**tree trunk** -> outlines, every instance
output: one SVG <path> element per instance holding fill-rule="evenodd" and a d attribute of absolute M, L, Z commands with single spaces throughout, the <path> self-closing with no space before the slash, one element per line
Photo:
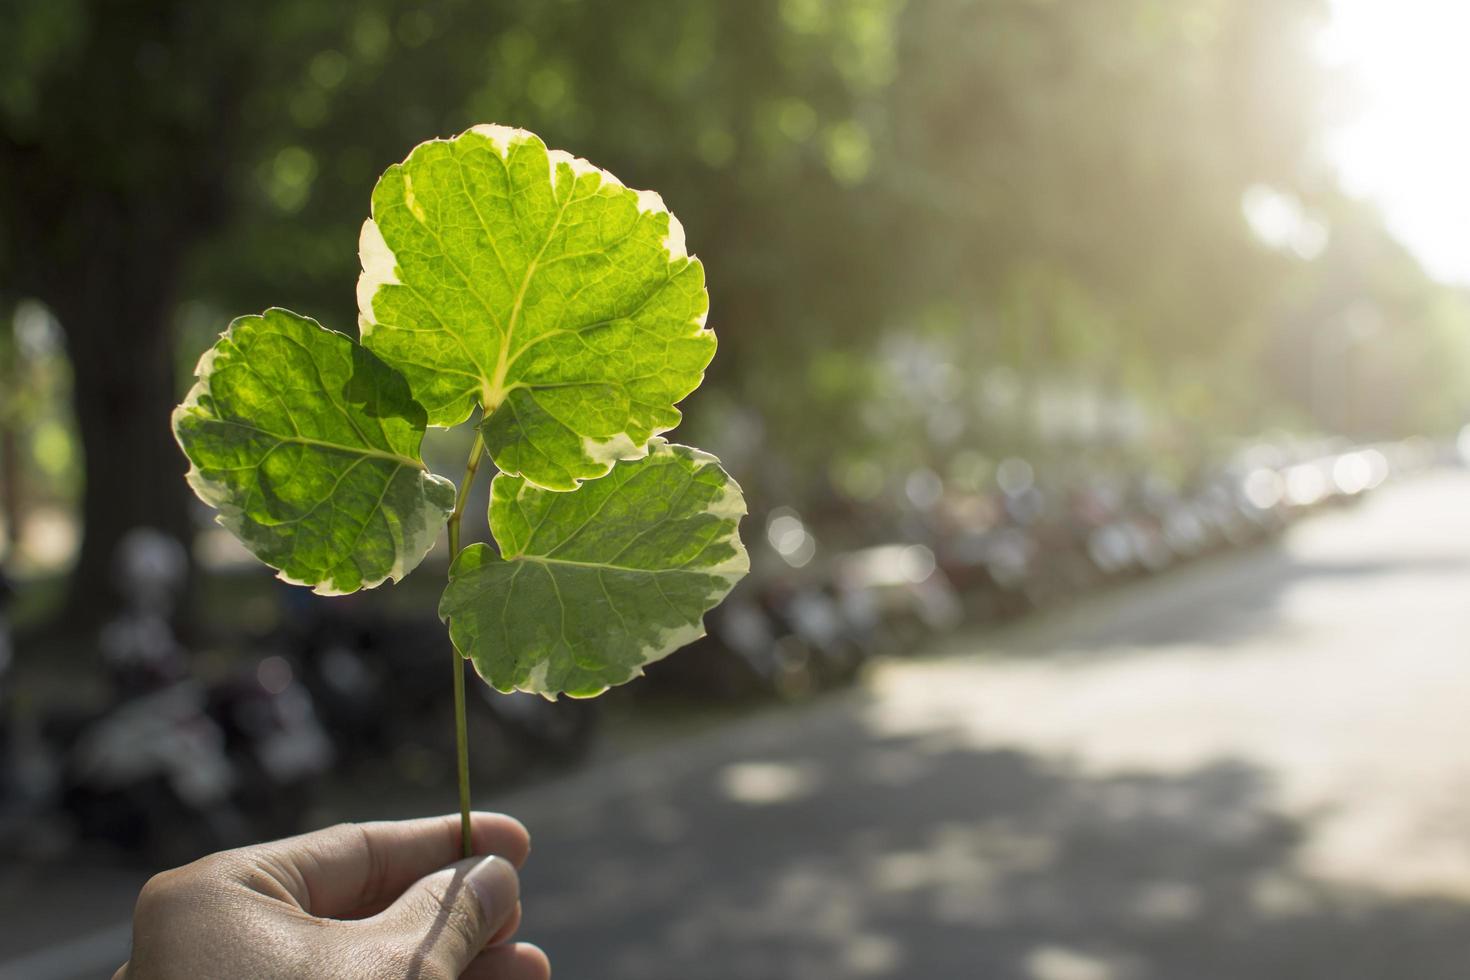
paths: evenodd
<path fill-rule="evenodd" d="M 114 578 L 114 555 L 121 537 L 134 527 L 153 527 L 189 543 L 189 497 L 182 475 L 187 465 L 172 436 L 169 417 L 176 400 L 173 316 L 173 269 L 168 250 L 148 250 L 155 267 L 125 261 L 120 270 L 104 256 L 92 267 L 89 285 L 53 304 L 67 334 L 74 379 L 73 401 L 85 466 L 85 482 L 80 511 L 83 538 L 71 579 L 63 626 L 69 631 L 93 628 L 117 608 L 120 599 Z"/>
<path fill-rule="evenodd" d="M 20 537 L 22 514 L 22 477 L 16 419 L 17 414 L 14 405 L 6 404 L 6 391 L 14 392 L 18 384 L 17 374 L 19 359 L 14 334 L 14 310 L 12 304 L 0 303 L 0 382 L 0 520 L 4 524 L 3 534 L 0 538 L 0 560 L 12 560 Z"/>
<path fill-rule="evenodd" d="M 3 535 L 0 539 L 0 557 L 12 559 L 19 541 L 22 518 L 22 478 L 18 440 L 12 419 L 3 417 L 0 421 L 0 518 L 4 525 Z"/>

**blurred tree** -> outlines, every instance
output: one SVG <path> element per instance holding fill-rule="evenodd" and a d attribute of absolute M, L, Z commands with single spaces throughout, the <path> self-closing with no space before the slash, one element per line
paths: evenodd
<path fill-rule="evenodd" d="M 0 305 L 0 558 L 9 558 L 15 550 L 21 523 L 21 510 L 23 469 L 20 465 L 20 418 L 19 393 L 21 389 L 20 360 L 14 329 L 14 318 L 10 310 Z"/>
<path fill-rule="evenodd" d="M 356 237 L 376 174 L 420 140 L 488 120 L 524 126 L 641 186 L 658 186 L 706 263 L 722 353 L 692 423 L 755 496 L 821 495 L 836 448 L 930 462 L 964 444 L 1013 445 L 1028 437 L 1026 401 L 1060 379 L 1119 404 L 1141 399 L 1189 434 L 1249 430 L 1293 405 L 1290 392 L 1265 400 L 1259 382 L 1283 320 L 1305 316 L 1313 289 L 1362 290 L 1363 284 L 1314 278 L 1322 263 L 1262 243 L 1242 217 L 1242 195 L 1260 185 L 1319 202 L 1332 183 L 1316 152 L 1322 79 L 1310 46 L 1325 0 L 686 0 L 624 0 L 614 8 L 584 0 L 365 0 L 349 5 L 289 0 L 204 5 L 176 0 L 0 0 L 0 296 L 41 298 L 61 319 L 76 366 L 75 404 L 86 458 L 85 539 L 72 590 L 76 613 L 95 605 L 117 535 L 138 522 L 186 531 L 182 466 L 165 419 L 197 352 L 232 316 L 280 303 L 351 330 Z M 1441 296 L 1405 330 L 1444 334 L 1463 312 Z M 890 338 L 917 337 L 940 373 L 912 372 L 913 348 Z"/>
<path fill-rule="evenodd" d="M 252 28 L 270 22 L 271 12 L 112 0 L 108 2 L 11 2 L 6 3 L 0 63 L 0 265 L 4 293 L 39 298 L 56 314 L 65 329 L 74 373 L 73 397 L 87 470 L 81 510 L 85 536 L 73 579 L 69 624 L 82 626 L 109 608 L 111 554 L 121 534 L 135 525 L 151 525 L 183 536 L 188 519 L 178 457 L 166 424 L 176 391 L 172 323 L 184 268 L 192 249 L 223 223 L 231 206 L 224 176 L 250 133 L 240 125 L 244 95 L 257 71 L 270 68 L 272 45 L 252 38 Z"/>
<path fill-rule="evenodd" d="M 915 205 L 899 228 L 900 252 L 930 258 L 908 281 L 975 307 L 1004 311 L 987 355 L 1055 367 L 1081 363 L 1093 371 L 1162 389 L 1166 374 L 1238 341 L 1241 327 L 1262 317 L 1293 271 L 1293 262 L 1259 246 L 1241 217 L 1241 196 L 1255 182 L 1295 188 L 1326 179 L 1314 155 L 1319 128 L 1309 33 L 1324 7 L 1318 0 L 1162 3 L 1155 0 L 1091 0 L 1073 4 L 940 0 L 914 7 L 904 25 L 903 62 L 889 115 L 898 128 L 883 155 Z M 1078 301 L 1117 321 L 1102 349 L 1093 331 L 1069 329 Z M 943 45 L 952 49 L 946 58 L 931 58 Z"/>
<path fill-rule="evenodd" d="M 695 247 L 713 245 L 735 273 L 711 275 L 726 310 L 770 321 L 766 285 L 781 266 L 767 223 L 737 220 L 753 194 L 795 194 L 803 165 L 787 144 L 821 130 L 829 113 L 845 117 L 843 71 L 861 71 L 863 56 L 836 27 L 794 35 L 771 0 L 746 5 L 627 3 L 614 18 L 579 3 L 367 2 L 351 6 L 294 2 L 207 5 L 169 0 L 6 0 L 0 57 L 0 287 L 9 295 L 38 297 L 61 319 L 75 369 L 75 404 L 87 471 L 80 515 L 86 532 L 73 577 L 67 623 L 82 626 L 107 608 L 109 558 L 122 532 L 142 523 L 185 535 L 188 508 L 166 419 L 180 389 L 176 327 L 222 328 L 220 309 L 244 313 L 272 303 L 293 305 L 340 329 L 351 327 L 356 235 L 376 173 L 420 140 L 491 118 L 531 127 L 640 184 L 660 186 L 695 232 Z M 832 104 L 816 108 L 789 95 L 804 89 Z M 786 208 L 767 207 L 765 219 L 795 226 Z M 730 364 L 749 345 L 729 330 Z"/>
<path fill-rule="evenodd" d="M 1332 227 L 1332 239 L 1318 260 L 1300 277 L 1280 316 L 1281 328 L 1266 346 L 1265 402 L 1289 406 L 1324 429 L 1365 439 L 1392 438 L 1414 433 L 1454 431 L 1470 416 L 1470 290 L 1434 282 L 1403 245 L 1389 236 L 1381 214 L 1370 204 L 1331 193 L 1318 195 L 1315 203 Z"/>

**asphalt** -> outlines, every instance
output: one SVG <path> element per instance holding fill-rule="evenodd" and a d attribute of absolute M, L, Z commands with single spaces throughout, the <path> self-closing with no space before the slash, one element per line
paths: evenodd
<path fill-rule="evenodd" d="M 1464 980 L 1470 961 L 1470 472 L 1444 470 L 1385 488 L 1361 506 L 1309 518 L 1278 544 L 1205 561 L 1002 631 L 956 635 L 914 657 L 882 665 L 857 691 L 801 708 L 768 711 L 607 758 L 572 775 L 489 801 L 527 821 L 535 848 L 524 877 L 525 937 L 544 946 L 561 980 L 845 980 L 849 978 L 1049 980 Z M 0 978 L 104 977 L 126 951 L 126 913 L 143 871 L 68 869 L 63 878 L 38 870 L 0 875 Z M 403 812 L 401 802 L 376 808 L 386 817 Z"/>

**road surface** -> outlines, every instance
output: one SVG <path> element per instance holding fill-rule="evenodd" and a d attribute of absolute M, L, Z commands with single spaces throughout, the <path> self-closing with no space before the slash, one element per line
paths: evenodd
<path fill-rule="evenodd" d="M 1461 980 L 1470 974 L 1470 473 L 1450 470 L 1389 487 L 1358 508 L 1310 518 L 1277 545 L 1211 560 L 1004 631 L 957 636 L 919 658 L 884 665 L 859 691 L 806 708 L 763 713 L 494 801 L 531 825 L 536 850 L 524 876 L 525 936 L 548 949 L 560 980 L 970 980 Z M 39 903 L 0 889 L 0 978 L 94 976 L 123 952 L 130 877 L 98 872 L 97 885 Z M 56 901 L 86 904 L 75 937 L 61 946 L 24 923 L 61 915 Z"/>

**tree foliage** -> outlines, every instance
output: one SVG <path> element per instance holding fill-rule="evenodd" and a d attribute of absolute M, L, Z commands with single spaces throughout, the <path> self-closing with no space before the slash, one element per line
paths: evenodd
<path fill-rule="evenodd" d="M 501 0 L 366 0 L 350 8 L 291 0 L 208 8 L 175 0 L 9 0 L 0 49 L 0 301 L 37 296 L 56 312 L 73 342 L 77 407 L 90 473 L 81 577 L 106 566 L 109 524 L 178 522 L 179 502 L 151 488 L 171 449 L 151 440 L 168 399 L 152 394 L 183 368 L 171 331 L 190 331 L 191 349 L 218 326 L 220 311 L 284 304 L 346 326 L 354 309 L 334 285 L 353 273 L 361 205 L 385 161 L 429 133 L 452 134 L 486 118 L 527 126 L 660 193 L 693 228 L 713 282 L 724 347 L 693 430 L 731 445 L 758 431 L 770 453 L 724 455 L 753 491 L 801 495 L 821 488 L 837 430 L 906 453 L 890 433 L 854 421 L 853 404 L 869 405 L 895 336 L 923 336 L 967 383 L 965 392 L 924 411 L 962 417 L 956 439 L 1005 439 L 984 389 L 986 372 L 1007 371 L 1026 398 L 1058 382 L 1136 400 L 1185 441 L 1284 422 L 1341 427 L 1342 417 L 1313 418 L 1310 344 L 1280 341 L 1317 328 L 1299 326 L 1367 303 L 1393 323 L 1394 356 L 1374 360 L 1375 381 L 1402 395 L 1393 414 L 1346 420 L 1390 435 L 1464 407 L 1467 377 L 1456 359 L 1435 356 L 1470 320 L 1463 297 L 1414 278 L 1348 274 L 1355 259 L 1336 245 L 1376 215 L 1346 216 L 1320 151 L 1325 79 L 1310 48 L 1324 0 L 1087 0 L 1067 4 L 1017 0 L 753 0 L 749 2 L 625 0 L 615 17 L 586 0 L 522 4 Z M 1242 195 L 1256 185 L 1291 195 L 1327 224 L 1332 245 L 1312 259 L 1264 245 L 1242 218 Z M 1433 390 L 1411 379 L 1428 362 L 1445 373 Z M 650 407 L 637 431 L 668 424 Z M 880 421 L 899 412 L 897 404 L 870 409 Z"/>

